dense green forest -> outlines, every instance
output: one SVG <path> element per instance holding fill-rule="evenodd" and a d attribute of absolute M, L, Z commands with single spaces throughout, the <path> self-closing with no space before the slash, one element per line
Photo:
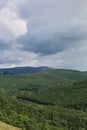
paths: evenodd
<path fill-rule="evenodd" d="M 87 74 L 86 72 L 82 72 L 71 70 L 50 70 L 46 72 L 44 72 L 31 74 L 11 75 L 0 75 L 0 120 L 7 123 L 12 125 L 23 129 L 24 130 L 87 130 Z"/>

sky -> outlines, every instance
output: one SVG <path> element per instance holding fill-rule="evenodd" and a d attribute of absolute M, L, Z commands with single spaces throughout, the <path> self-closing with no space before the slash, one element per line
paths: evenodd
<path fill-rule="evenodd" d="M 0 68 L 5 68 L 21 66 L 35 66 L 33 67 L 42 66 L 47 66 L 55 68 L 73 69 L 78 70 L 86 70 L 87 72 L 87 0 L 34 0 L 0 0 Z"/>

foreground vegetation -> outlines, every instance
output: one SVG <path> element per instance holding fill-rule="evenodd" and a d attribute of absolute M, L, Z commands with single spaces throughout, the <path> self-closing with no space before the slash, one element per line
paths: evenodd
<path fill-rule="evenodd" d="M 0 120 L 7 123 L 12 125 L 23 129 L 24 130 L 87 130 L 87 79 L 87 74 L 82 72 L 69 70 L 51 70 L 53 71 L 49 71 L 41 73 L 26 75 L 11 75 L 13 76 L 8 75 L 0 76 Z"/>

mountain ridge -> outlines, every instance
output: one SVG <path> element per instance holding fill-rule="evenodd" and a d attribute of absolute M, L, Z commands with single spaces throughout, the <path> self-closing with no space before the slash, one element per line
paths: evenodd
<path fill-rule="evenodd" d="M 54 68 L 52 68 L 45 66 L 42 66 L 38 67 L 21 67 L 7 68 L 1 68 L 0 71 L 1 76 L 2 75 L 6 75 L 11 74 L 9 75 L 14 74 L 25 74 L 32 73 L 41 72 L 53 69 Z"/>

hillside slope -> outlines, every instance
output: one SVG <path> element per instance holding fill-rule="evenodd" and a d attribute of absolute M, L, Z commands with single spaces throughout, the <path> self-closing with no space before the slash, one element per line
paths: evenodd
<path fill-rule="evenodd" d="M 6 94 L 7 91 L 9 95 L 10 92 L 12 95 L 12 90 L 14 94 L 15 91 L 19 91 L 21 89 L 29 89 L 33 88 L 37 89 L 41 88 L 41 89 L 50 87 L 54 87 L 59 85 L 61 84 L 63 85 L 64 83 L 64 85 L 71 82 L 74 82 L 86 79 L 87 78 L 87 74 L 83 72 L 71 70 L 62 70 L 56 69 L 58 70 L 51 70 L 44 72 L 35 73 L 31 74 L 13 75 L 6 75 L 2 76 L 1 74 L 0 79 L 0 93 Z"/>
<path fill-rule="evenodd" d="M 16 126 L 23 129 L 24 130 L 87 130 L 87 113 L 82 111 L 75 110 L 71 108 L 68 109 L 64 107 L 60 107 L 56 105 L 57 106 L 45 105 L 40 105 L 36 103 L 25 102 L 21 100 L 17 100 L 16 98 L 12 97 L 1 97 L 0 95 L 0 102 L 3 104 L 0 107 L 0 120 L 3 120 L 8 123 L 14 126 Z M 9 119 L 7 118 L 10 117 Z"/>
<path fill-rule="evenodd" d="M 24 100 L 25 100 L 36 103 L 40 104 L 49 105 L 55 105 L 62 106 L 68 108 L 72 108 L 77 110 L 81 110 L 87 112 L 87 80 L 83 80 L 85 81 L 81 81 L 74 83 L 69 83 L 65 85 L 61 85 L 50 87 L 48 87 L 44 89 L 36 89 L 38 90 L 31 89 L 33 90 L 27 89 L 28 90 L 24 89 L 20 89 L 22 90 L 18 92 L 18 98 Z"/>
<path fill-rule="evenodd" d="M 22 129 L 15 127 L 12 126 L 7 124 L 0 121 L 0 130 L 22 130 Z"/>
<path fill-rule="evenodd" d="M 71 70 L 49 70 L 49 71 L 37 73 L 30 74 L 14 75 L 1 75 L 0 78 L 0 120 L 12 125 L 23 129 L 24 130 L 87 130 L 87 74 L 83 72 Z"/>

